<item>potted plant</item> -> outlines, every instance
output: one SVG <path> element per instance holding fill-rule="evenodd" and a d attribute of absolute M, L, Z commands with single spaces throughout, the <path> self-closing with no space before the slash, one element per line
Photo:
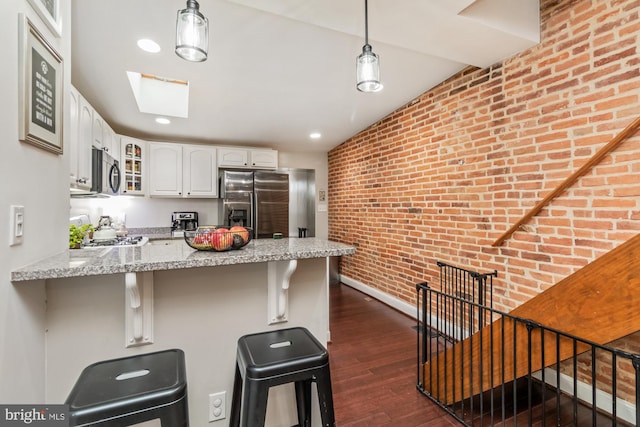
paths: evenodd
<path fill-rule="evenodd" d="M 74 224 L 70 224 L 69 229 L 69 249 L 78 249 L 82 247 L 83 242 L 87 236 L 93 233 L 94 229 L 93 224 L 84 224 L 79 227 Z"/>

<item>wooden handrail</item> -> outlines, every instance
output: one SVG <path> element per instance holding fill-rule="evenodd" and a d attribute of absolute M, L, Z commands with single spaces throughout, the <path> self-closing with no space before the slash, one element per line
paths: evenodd
<path fill-rule="evenodd" d="M 612 139 L 608 144 L 603 147 L 596 153 L 579 169 L 570 176 L 543 199 L 539 202 L 526 214 L 492 244 L 493 248 L 499 246 L 519 228 L 524 223 L 541 211 L 551 200 L 555 198 L 572 185 L 577 179 L 602 160 L 608 153 L 612 151 L 623 141 L 635 133 L 640 125 L 640 116 L 630 124 Z"/>

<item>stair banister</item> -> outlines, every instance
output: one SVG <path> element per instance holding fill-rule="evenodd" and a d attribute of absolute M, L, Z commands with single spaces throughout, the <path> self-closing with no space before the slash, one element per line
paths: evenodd
<path fill-rule="evenodd" d="M 525 223 L 538 213 L 552 200 L 558 196 L 577 181 L 577 179 L 586 173 L 590 169 L 602 160 L 606 155 L 612 151 L 622 142 L 635 133 L 640 125 L 640 116 L 630 124 L 612 139 L 608 144 L 603 147 L 596 153 L 579 169 L 571 175 L 543 199 L 539 202 L 526 214 L 492 244 L 493 248 L 499 246 Z"/>

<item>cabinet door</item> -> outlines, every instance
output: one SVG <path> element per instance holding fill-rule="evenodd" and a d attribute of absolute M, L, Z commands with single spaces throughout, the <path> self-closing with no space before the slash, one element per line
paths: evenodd
<path fill-rule="evenodd" d="M 250 151 L 251 159 L 250 163 L 252 167 L 267 168 L 271 168 L 276 169 L 278 164 L 278 151 L 269 149 L 261 150 L 254 149 Z"/>
<path fill-rule="evenodd" d="M 70 175 L 70 186 L 73 188 L 77 188 L 78 172 L 78 150 L 79 114 L 79 93 L 76 89 L 72 87 L 70 93 L 68 113 L 69 113 L 70 128 L 68 133 L 69 137 L 69 147 L 64 150 L 69 153 Z"/>
<path fill-rule="evenodd" d="M 218 166 L 223 167 L 248 167 L 248 150 L 244 149 L 224 148 L 218 148 Z"/>
<path fill-rule="evenodd" d="M 112 137 L 111 144 L 112 144 L 110 153 L 119 163 L 121 168 L 122 167 L 121 162 L 121 136 L 112 131 L 113 132 Z"/>
<path fill-rule="evenodd" d="M 191 145 L 184 145 L 182 154 L 183 156 L 183 192 L 185 197 L 217 197 L 218 182 L 217 175 L 216 148 L 214 147 Z"/>
<path fill-rule="evenodd" d="M 79 101 L 79 121 L 78 144 L 78 178 L 86 189 L 91 189 L 91 161 L 92 139 L 93 115 L 93 110 L 90 104 L 80 95 L 78 99 Z"/>
<path fill-rule="evenodd" d="M 120 140 L 121 151 L 120 156 L 121 161 L 120 166 L 121 173 L 123 177 L 121 188 L 121 193 L 128 195 L 144 195 L 146 187 L 146 180 L 144 179 L 146 171 L 146 158 L 148 158 L 146 141 L 139 140 L 134 138 L 122 136 Z"/>
<path fill-rule="evenodd" d="M 100 115 L 96 111 L 92 109 L 92 145 L 98 148 L 103 148 L 104 121 Z"/>
<path fill-rule="evenodd" d="M 116 158 L 117 156 L 113 146 L 114 145 L 113 141 L 115 137 L 115 133 L 108 124 L 107 122 L 103 121 L 103 128 L 102 147 L 104 151 L 109 153 L 112 157 Z"/>
<path fill-rule="evenodd" d="M 182 196 L 182 146 L 178 144 L 150 142 L 149 145 L 149 196 L 178 197 Z"/>

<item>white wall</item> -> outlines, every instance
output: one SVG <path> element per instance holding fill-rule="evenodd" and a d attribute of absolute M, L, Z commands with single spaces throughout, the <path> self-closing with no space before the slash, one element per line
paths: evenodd
<path fill-rule="evenodd" d="M 89 214 L 93 223 L 97 224 L 100 215 L 108 215 L 115 218 L 123 212 L 126 216 L 126 226 L 130 228 L 151 227 L 171 227 L 171 216 L 174 211 L 196 211 L 199 215 L 199 223 L 203 225 L 214 225 L 219 224 L 217 217 L 218 199 L 189 199 L 155 198 L 136 196 L 119 196 L 110 198 L 71 198 L 71 206 L 70 215 Z"/>
<path fill-rule="evenodd" d="M 0 174 L 0 290 L 0 402 L 4 404 L 15 403 L 39 403 L 45 401 L 45 291 L 43 282 L 14 284 L 9 281 L 10 270 L 65 250 L 67 246 L 68 220 L 68 180 L 69 166 L 68 153 L 60 156 L 19 141 L 18 134 L 18 13 L 24 13 L 62 56 L 64 63 L 64 105 L 68 103 L 68 89 L 70 85 L 70 0 L 60 0 L 64 37 L 58 38 L 51 33 L 26 0 L 0 1 L 0 31 L 2 38 L 0 53 L 3 63 L 0 69 L 0 143 L 2 147 Z M 22 245 L 9 247 L 9 205 L 23 205 L 25 209 L 24 241 Z M 69 120 L 65 114 L 63 129 L 68 127 Z M 69 139 L 64 134 L 64 146 Z"/>

